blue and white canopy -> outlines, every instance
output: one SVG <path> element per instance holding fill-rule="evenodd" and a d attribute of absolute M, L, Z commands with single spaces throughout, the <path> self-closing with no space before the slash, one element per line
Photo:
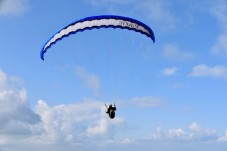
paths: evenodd
<path fill-rule="evenodd" d="M 121 16 L 107 15 L 101 15 L 103 16 L 98 16 L 88 17 L 77 21 L 72 23 L 65 27 L 60 30 L 55 34 L 46 42 L 41 51 L 40 56 L 41 54 L 41 59 L 44 60 L 44 55 L 51 46 L 60 40 L 65 37 L 67 37 L 72 34 L 76 34 L 77 32 L 94 29 L 105 28 L 116 28 L 132 30 L 140 33 L 145 35 L 150 38 L 154 43 L 155 41 L 155 37 L 153 32 L 151 28 L 143 23 L 137 20 L 130 18 Z"/>

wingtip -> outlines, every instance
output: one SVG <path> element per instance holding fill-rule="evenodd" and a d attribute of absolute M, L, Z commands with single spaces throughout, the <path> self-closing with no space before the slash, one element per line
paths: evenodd
<path fill-rule="evenodd" d="M 155 36 L 153 34 L 152 39 L 153 43 L 155 43 Z"/>
<path fill-rule="evenodd" d="M 41 51 L 40 53 L 40 57 L 44 62 L 44 51 Z"/>

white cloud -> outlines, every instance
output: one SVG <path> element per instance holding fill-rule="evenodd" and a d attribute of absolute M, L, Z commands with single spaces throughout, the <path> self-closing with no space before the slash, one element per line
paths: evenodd
<path fill-rule="evenodd" d="M 87 130 L 87 132 L 89 136 L 94 135 L 102 135 L 107 133 L 108 129 L 108 122 L 106 118 L 103 118 L 98 120 L 96 125 L 93 127 L 89 127 Z"/>
<path fill-rule="evenodd" d="M 222 55 L 227 56 L 227 33 L 223 33 L 225 34 L 220 35 L 217 40 L 216 44 L 212 47 L 212 53 L 216 55 Z"/>
<path fill-rule="evenodd" d="M 185 131 L 181 128 L 174 129 L 170 129 L 166 131 L 164 130 L 160 127 L 159 126 L 156 130 L 156 132 L 152 134 L 150 138 L 146 138 L 147 140 L 152 141 L 158 141 L 173 140 L 185 140 L 187 139 L 187 135 Z"/>
<path fill-rule="evenodd" d="M 178 46 L 171 44 L 167 44 L 164 46 L 163 53 L 166 58 L 177 60 L 187 60 L 192 58 L 193 56 L 192 54 L 185 52 L 179 49 Z"/>
<path fill-rule="evenodd" d="M 0 68 L 0 88 L 4 88 L 7 80 L 7 76 Z"/>
<path fill-rule="evenodd" d="M 224 29 L 225 30 L 227 30 L 227 1 L 223 0 L 218 0 L 214 2 L 213 2 L 211 6 L 210 4 L 210 11 L 212 15 L 216 17 L 220 24 Z"/>
<path fill-rule="evenodd" d="M 177 67 L 171 67 L 163 69 L 162 74 L 166 76 L 170 76 L 176 74 L 177 70 Z"/>
<path fill-rule="evenodd" d="M 222 55 L 227 56 L 227 2 L 224 0 L 219 0 L 212 3 L 210 10 L 210 11 L 213 16 L 217 18 L 218 22 L 219 22 L 222 29 L 223 29 L 222 33 L 218 38 L 216 42 L 212 48 L 211 50 L 213 54 L 218 55 Z"/>
<path fill-rule="evenodd" d="M 132 138 L 122 138 L 124 139 L 120 139 L 120 140 L 116 142 L 119 144 L 121 144 L 126 145 L 124 144 L 128 145 L 132 145 L 135 144 L 137 140 Z"/>
<path fill-rule="evenodd" d="M 141 2 L 142 1 L 138 1 L 135 4 L 136 9 L 139 10 L 145 14 L 155 22 L 159 22 L 161 24 L 159 25 L 164 25 L 163 28 L 165 25 L 165 28 L 171 28 L 169 29 L 175 28 L 177 21 L 177 19 L 175 15 L 171 9 L 170 3 L 166 1 L 165 1 L 148 0 Z"/>
<path fill-rule="evenodd" d="M 76 67 L 76 71 L 75 72 L 78 77 L 83 81 L 84 86 L 92 90 L 93 91 L 95 95 L 99 95 L 101 86 L 100 80 L 99 80 L 98 76 L 92 73 L 89 73 L 85 68 L 81 67 Z"/>
<path fill-rule="evenodd" d="M 0 0 L 0 15 L 16 15 L 23 14 L 28 8 L 28 0 Z"/>
<path fill-rule="evenodd" d="M 27 135 L 31 134 L 31 131 L 30 126 L 39 122 L 40 122 L 39 116 L 30 109 L 26 90 L 23 88 L 12 87 L 10 83 L 12 82 L 11 77 L 7 75 L 4 71 L 0 69 L 0 134 L 15 135 L 19 134 L 22 135 Z"/>
<path fill-rule="evenodd" d="M 195 122 L 190 125 L 189 126 L 190 133 L 189 136 L 190 136 L 192 140 L 208 141 L 214 141 L 214 140 L 216 141 L 218 137 L 217 132 L 216 130 L 206 129 L 202 127 L 198 124 Z"/>
<path fill-rule="evenodd" d="M 186 135 L 186 134 L 182 128 L 177 128 L 179 129 L 169 129 L 168 132 L 167 136 L 168 134 L 168 138 L 173 139 L 185 139 Z"/>
<path fill-rule="evenodd" d="M 193 68 L 191 73 L 189 74 L 192 76 L 204 76 L 219 77 L 226 77 L 227 75 L 227 68 L 223 66 L 218 65 L 216 66 L 210 67 L 204 64 L 199 64 L 201 65 L 198 65 L 194 67 Z"/>
<path fill-rule="evenodd" d="M 225 135 L 219 138 L 218 141 L 223 142 L 227 142 L 227 130 L 225 130 Z"/>
<path fill-rule="evenodd" d="M 121 125 L 125 122 L 123 118 L 119 117 L 117 117 L 113 120 L 110 121 L 108 118 L 104 117 L 101 117 L 103 118 L 97 120 L 94 126 L 90 127 L 88 127 L 86 133 L 87 131 L 88 136 L 98 136 L 102 135 L 106 136 L 106 135 L 110 137 L 108 138 L 113 138 L 114 135 L 112 131 L 114 127 Z"/>
<path fill-rule="evenodd" d="M 205 129 L 195 122 L 189 125 L 189 129 L 188 131 L 181 128 L 171 129 L 167 130 L 163 130 L 161 127 L 157 128 L 156 132 L 151 135 L 147 140 L 154 141 L 163 141 L 167 140 L 172 141 L 178 140 L 177 141 L 193 142 L 197 141 L 199 142 L 203 142 L 214 141 L 214 142 L 218 140 L 218 135 L 216 130 L 209 129 Z"/>
<path fill-rule="evenodd" d="M 42 122 L 40 126 L 43 131 L 39 136 L 37 139 L 41 141 L 44 140 L 51 143 L 67 143 L 72 144 L 79 143 L 83 144 L 85 140 L 92 143 L 107 139 L 111 139 L 114 137 L 114 133 L 113 129 L 124 123 L 124 119 L 120 117 L 116 117 L 114 120 L 110 120 L 105 112 L 105 107 L 102 102 L 97 101 L 93 100 L 85 100 L 84 102 L 73 104 L 64 105 L 60 105 L 52 107 L 50 107 L 41 99 L 36 106 L 37 113 L 41 116 Z"/>
<path fill-rule="evenodd" d="M 42 146 L 44 148 L 53 149 L 53 146 L 60 145 L 64 150 L 64 146 L 69 146 L 70 150 L 77 149 L 84 145 L 89 148 L 89 146 L 101 146 L 108 147 L 108 145 L 121 146 L 130 145 L 138 145 L 141 143 L 149 143 L 158 141 L 160 142 L 171 141 L 198 142 L 219 141 L 226 142 L 227 130 L 225 135 L 219 138 L 216 130 L 208 129 L 202 127 L 195 122 L 189 125 L 188 131 L 181 128 L 173 128 L 165 130 L 159 128 L 148 138 L 138 138 L 122 137 L 116 136 L 115 132 L 126 123 L 124 118 L 118 116 L 112 120 L 109 119 L 105 112 L 105 107 L 101 101 L 90 99 L 84 99 L 81 103 L 65 104 L 54 106 L 50 106 L 43 100 L 39 100 L 35 108 L 36 114 L 28 107 L 28 99 L 27 94 L 24 88 L 13 87 L 9 84 L 11 78 L 4 72 L 0 70 L 0 115 L 0 145 L 4 147 L 6 146 L 17 146 L 21 149 L 27 143 L 37 150 Z M 162 99 L 154 97 L 138 97 L 131 100 L 136 105 L 140 107 L 152 107 L 160 105 L 162 103 Z"/>

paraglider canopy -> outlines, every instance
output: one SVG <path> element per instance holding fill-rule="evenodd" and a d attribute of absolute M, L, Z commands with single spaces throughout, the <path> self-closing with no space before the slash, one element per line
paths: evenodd
<path fill-rule="evenodd" d="M 49 39 L 44 45 L 40 53 L 40 56 L 43 61 L 44 59 L 44 55 L 51 46 L 59 41 L 65 37 L 67 37 L 71 35 L 72 34 L 76 34 L 77 32 L 81 32 L 87 30 L 103 28 L 115 28 L 126 29 L 141 33 L 141 34 L 145 35 L 150 38 L 153 42 L 154 44 L 155 40 L 155 37 L 153 32 L 151 28 L 145 24 L 135 19 L 130 18 L 121 16 L 109 15 L 102 15 L 100 16 L 94 16 L 85 18 L 72 23 L 66 26 L 60 30 Z"/>

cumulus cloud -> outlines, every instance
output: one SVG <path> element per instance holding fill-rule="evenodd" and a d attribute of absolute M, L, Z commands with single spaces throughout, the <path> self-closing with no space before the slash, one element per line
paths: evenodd
<path fill-rule="evenodd" d="M 217 132 L 216 130 L 206 129 L 202 127 L 198 124 L 195 122 L 191 124 L 190 123 L 189 128 L 190 132 L 189 137 L 191 137 L 192 140 L 210 141 L 214 141 L 215 139 L 215 142 L 218 138 Z"/>
<path fill-rule="evenodd" d="M 77 66 L 75 71 L 76 75 L 82 80 L 84 86 L 90 89 L 94 92 L 95 95 L 99 95 L 101 86 L 101 83 L 97 75 L 93 74 L 94 73 L 89 73 L 85 68 Z"/>
<path fill-rule="evenodd" d="M 146 139 L 150 141 L 158 141 L 173 140 L 185 140 L 187 139 L 187 135 L 185 131 L 181 128 L 174 129 L 170 129 L 166 131 L 164 130 L 160 127 L 159 127 L 155 130 L 157 131 L 150 136 L 152 137 L 146 138 Z"/>
<path fill-rule="evenodd" d="M 181 60 L 179 61 L 191 59 L 193 56 L 193 55 L 187 52 L 182 51 L 178 46 L 171 44 L 167 44 L 164 46 L 163 53 L 166 58 L 177 60 Z"/>
<path fill-rule="evenodd" d="M 35 107 L 35 113 L 29 108 L 28 98 L 25 88 L 14 87 L 10 84 L 12 79 L 4 71 L 0 70 L 0 128 L 0 145 L 21 145 L 28 144 L 36 146 L 48 146 L 52 147 L 57 144 L 63 146 L 67 143 L 67 146 L 84 146 L 84 144 L 88 144 L 96 146 L 121 145 L 133 145 L 143 143 L 172 141 L 199 142 L 205 142 L 214 141 L 227 142 L 227 130 L 224 136 L 218 137 L 216 130 L 205 128 L 194 122 L 188 126 L 188 130 L 181 128 L 172 128 L 165 130 L 161 128 L 157 128 L 156 132 L 145 138 L 115 137 L 115 131 L 119 128 L 123 128 L 125 123 L 125 119 L 119 116 L 112 120 L 109 119 L 105 112 L 105 106 L 103 105 L 103 101 L 86 98 L 80 102 L 71 104 L 65 104 L 53 106 L 48 105 L 48 103 L 40 99 Z M 133 102 L 135 106 L 142 107 L 151 107 L 158 106 L 162 103 L 162 99 L 157 97 L 136 97 L 131 99 L 129 102 Z"/>
<path fill-rule="evenodd" d="M 19 15 L 24 13 L 28 8 L 28 0 L 0 0 L 0 15 Z"/>
<path fill-rule="evenodd" d="M 122 126 L 125 122 L 124 118 L 119 116 L 114 119 L 110 119 L 105 112 L 105 107 L 101 101 L 94 100 L 90 99 L 85 99 L 81 102 L 72 104 L 65 104 L 54 106 L 50 106 L 43 100 L 39 100 L 35 108 L 36 113 L 38 114 L 40 118 L 39 122 L 35 124 L 17 120 L 12 120 L 7 124 L 3 134 L 1 127 L 0 129 L 0 145 L 16 145 L 31 144 L 35 146 L 46 146 L 52 147 L 56 145 L 63 145 L 75 146 L 77 147 L 88 143 L 92 146 L 107 145 L 113 142 L 115 138 L 115 131 L 117 128 Z"/>
<path fill-rule="evenodd" d="M 177 67 L 173 66 L 175 67 L 171 67 L 163 69 L 162 74 L 166 76 L 169 76 L 174 75 L 177 71 Z"/>
<path fill-rule="evenodd" d="M 227 142 L 227 130 L 225 130 L 225 132 L 224 136 L 220 137 L 218 140 L 218 141 L 223 142 Z"/>
<path fill-rule="evenodd" d="M 82 144 L 86 141 L 90 141 L 90 143 L 101 140 L 109 139 L 113 139 L 114 135 L 113 129 L 124 123 L 124 119 L 120 117 L 115 118 L 114 120 L 110 120 L 107 116 L 105 112 L 105 106 L 101 102 L 93 100 L 87 100 L 87 99 L 80 103 L 64 105 L 60 105 L 52 107 L 48 106 L 46 102 L 42 100 L 39 101 L 36 107 L 36 111 L 41 116 L 42 122 L 40 126 L 44 133 L 37 135 L 40 136 L 35 138 L 40 141 L 45 140 L 52 143 L 57 143 L 62 142 L 60 143 L 78 144 L 78 143 Z"/>
<path fill-rule="evenodd" d="M 14 87 L 9 83 L 12 83 L 12 78 L 6 74 L 3 70 L 0 69 L 0 134 L 15 135 L 19 134 L 23 135 L 27 135 L 32 133 L 31 132 L 30 126 L 38 123 L 40 120 L 39 116 L 31 110 L 28 101 L 27 93 L 25 89 L 21 88 Z"/>
<path fill-rule="evenodd" d="M 176 129 L 169 129 L 168 132 L 168 137 L 171 138 L 183 138 L 185 136 L 185 132 L 180 128 Z"/>
<path fill-rule="evenodd" d="M 197 66 L 193 67 L 192 72 L 191 71 L 190 76 L 205 76 L 218 77 L 216 78 L 220 77 L 224 77 L 224 79 L 227 75 L 227 68 L 223 66 L 218 65 L 216 66 L 210 67 L 204 64 L 199 64 L 201 65 L 195 65 Z"/>
<path fill-rule="evenodd" d="M 103 119 L 99 119 L 94 127 L 89 127 L 87 130 L 88 135 L 91 135 L 89 136 L 93 135 L 106 134 L 108 129 L 108 122 L 106 118 L 101 118 Z"/>
<path fill-rule="evenodd" d="M 164 130 L 160 127 L 157 128 L 155 133 L 154 133 L 148 138 L 146 138 L 147 140 L 152 141 L 163 141 L 167 140 L 172 141 L 179 141 L 192 142 L 197 141 L 201 142 L 216 141 L 218 140 L 218 136 L 217 131 L 212 129 L 208 129 L 204 128 L 197 123 L 195 122 L 193 122 L 193 123 L 189 125 L 189 129 L 187 130 L 182 129 L 184 128 L 179 128 Z"/>

